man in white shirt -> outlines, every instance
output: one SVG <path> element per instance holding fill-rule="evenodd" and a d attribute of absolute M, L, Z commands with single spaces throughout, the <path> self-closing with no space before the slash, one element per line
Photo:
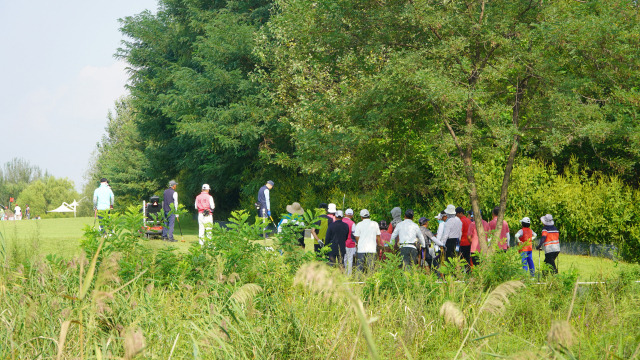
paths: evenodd
<path fill-rule="evenodd" d="M 456 209 L 454 205 L 448 205 L 444 212 L 447 216 L 442 233 L 439 231 L 436 239 L 436 243 L 445 243 L 445 257 L 444 261 L 456 255 L 456 247 L 458 246 L 462 232 L 462 221 L 456 215 Z"/>
<path fill-rule="evenodd" d="M 21 220 L 22 218 L 22 214 L 20 206 L 16 205 L 15 206 L 14 210 L 15 220 Z"/>
<path fill-rule="evenodd" d="M 414 213 L 412 209 L 407 209 L 405 212 L 405 219 L 396 225 L 391 236 L 391 242 L 395 241 L 395 245 L 400 247 L 400 252 L 403 257 L 403 266 L 408 267 L 412 266 L 418 254 L 417 249 L 419 244 L 421 248 L 425 248 L 425 240 L 419 227 L 416 223 L 413 222 Z"/>
<path fill-rule="evenodd" d="M 378 223 L 370 220 L 370 215 L 368 209 L 362 209 L 360 215 L 363 220 L 356 225 L 354 233 L 357 246 L 357 252 L 356 256 L 357 260 L 357 269 L 363 272 L 365 263 L 368 271 L 372 271 L 376 255 L 376 247 L 380 239 L 381 232 Z"/>

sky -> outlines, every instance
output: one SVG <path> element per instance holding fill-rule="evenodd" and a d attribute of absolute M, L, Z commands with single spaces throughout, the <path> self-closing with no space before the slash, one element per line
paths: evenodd
<path fill-rule="evenodd" d="M 108 111 L 114 109 L 114 101 L 128 93 L 125 87 L 127 82 L 126 63 L 113 57 L 124 38 L 120 32 L 118 19 L 137 14 L 145 10 L 156 11 L 157 0 L 114 0 L 102 1 L 70 0 L 60 1 L 30 0 L 20 1 L 0 0 L 0 131 L 0 166 L 14 158 L 22 158 L 55 176 L 72 180 L 78 191 L 82 189 L 91 156 L 105 132 Z"/>

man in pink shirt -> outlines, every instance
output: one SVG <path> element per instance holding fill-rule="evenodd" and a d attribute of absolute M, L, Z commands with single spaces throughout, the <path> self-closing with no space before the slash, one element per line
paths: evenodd
<path fill-rule="evenodd" d="M 352 209 L 348 208 L 345 212 L 345 217 L 341 220 L 349 226 L 349 233 L 348 237 L 346 241 L 346 253 L 344 259 L 344 265 L 347 271 L 347 275 L 351 275 L 353 263 L 353 259 L 355 255 L 357 250 L 353 235 L 355 224 L 352 218 L 354 213 Z"/>
<path fill-rule="evenodd" d="M 479 238 L 476 227 L 474 215 L 472 211 L 470 211 L 470 220 L 472 221 L 469 227 L 468 235 L 471 237 L 471 246 L 470 250 L 472 262 L 471 266 L 476 266 L 480 264 L 480 260 L 478 255 L 480 251 Z M 489 223 L 483 219 L 482 224 L 485 234 L 485 240 L 486 242 L 486 237 L 489 231 Z"/>
<path fill-rule="evenodd" d="M 509 248 L 510 237 L 508 224 L 504 219 L 498 243 L 499 248 L 505 251 Z M 497 219 L 499 211 L 499 207 L 495 207 L 493 210 L 493 219 L 489 223 L 489 227 L 490 231 L 496 230 L 497 226 Z"/>

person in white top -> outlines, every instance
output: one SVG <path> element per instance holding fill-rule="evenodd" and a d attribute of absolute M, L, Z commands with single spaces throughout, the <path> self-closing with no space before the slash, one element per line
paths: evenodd
<path fill-rule="evenodd" d="M 16 204 L 14 210 L 15 220 L 20 220 L 22 219 L 22 215 L 21 208 L 17 205 Z"/>
<path fill-rule="evenodd" d="M 418 243 L 421 248 L 425 248 L 425 240 L 419 227 L 416 223 L 413 222 L 414 213 L 412 209 L 407 209 L 405 212 L 405 219 L 396 225 L 391 236 L 391 242 L 395 240 L 395 245 L 400 247 L 400 252 L 403 257 L 403 267 L 409 267 L 414 264 L 418 254 L 417 247 Z"/>
<path fill-rule="evenodd" d="M 205 231 L 207 234 L 206 238 L 210 240 L 210 232 L 206 231 L 206 228 L 211 228 L 213 223 L 213 218 L 212 213 L 215 208 L 213 197 L 209 194 L 210 190 L 210 186 L 207 184 L 202 184 L 202 192 L 196 197 L 195 204 L 195 208 L 198 212 L 199 236 L 199 242 L 201 246 L 205 244 Z"/>
<path fill-rule="evenodd" d="M 380 239 L 381 232 L 378 223 L 370 220 L 370 215 L 368 209 L 362 209 L 360 215 L 363 220 L 356 225 L 354 233 L 357 246 L 357 252 L 356 256 L 357 260 L 357 269 L 363 272 L 365 263 L 366 263 L 368 271 L 372 271 L 376 255 L 376 247 Z"/>
<path fill-rule="evenodd" d="M 447 216 L 442 233 L 439 232 L 435 243 L 444 243 L 445 247 L 445 260 L 454 256 L 462 234 L 462 221 L 456 216 L 456 209 L 454 205 L 448 205 L 444 212 Z"/>

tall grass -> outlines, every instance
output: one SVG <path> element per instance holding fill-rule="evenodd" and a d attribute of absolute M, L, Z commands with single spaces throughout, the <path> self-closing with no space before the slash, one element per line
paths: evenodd
<path fill-rule="evenodd" d="M 238 216 L 235 230 L 214 230 L 214 241 L 203 248 L 196 246 L 187 253 L 149 253 L 136 246 L 135 233 L 114 222 L 114 236 L 104 238 L 89 230 L 86 255 L 67 260 L 58 257 L 9 259 L 0 275 L 0 358 L 70 358 L 101 359 L 113 358 L 274 359 L 333 359 L 394 358 L 431 359 L 515 357 L 520 358 L 630 358 L 636 354 L 640 338 L 640 287 L 631 281 L 637 274 L 624 273 L 606 283 L 588 287 L 576 287 L 576 278 L 569 273 L 547 278 L 541 285 L 525 276 L 505 280 L 491 271 L 500 271 L 498 267 L 486 266 L 473 275 L 456 274 L 463 282 L 440 283 L 436 277 L 420 270 L 402 271 L 394 263 L 400 260 L 393 256 L 373 274 L 361 276 L 362 284 L 347 279 L 340 271 L 314 261 L 296 249 L 281 252 L 246 246 L 247 241 L 260 234 L 246 218 Z"/>

